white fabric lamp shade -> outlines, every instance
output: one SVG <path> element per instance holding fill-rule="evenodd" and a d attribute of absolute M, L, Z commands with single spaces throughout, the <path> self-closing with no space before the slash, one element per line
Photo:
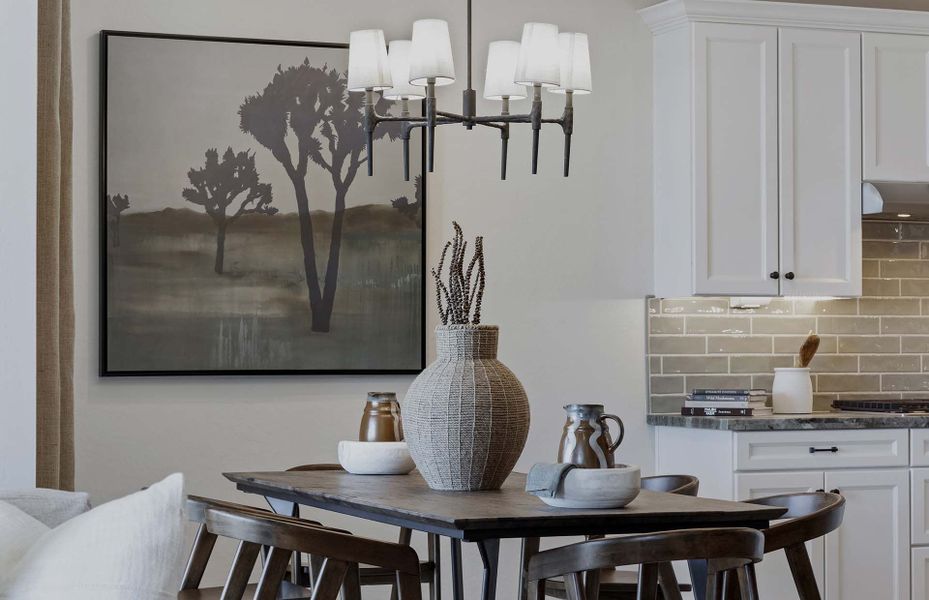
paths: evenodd
<path fill-rule="evenodd" d="M 557 87 L 560 83 L 560 67 L 558 29 L 556 25 L 544 23 L 525 23 L 520 46 L 520 51 L 514 79 L 517 84 L 530 86 L 537 85 L 544 87 Z"/>
<path fill-rule="evenodd" d="M 393 40 L 389 42 L 388 57 L 393 87 L 383 91 L 383 95 L 385 99 L 396 101 L 403 100 L 417 100 L 425 98 L 425 89 L 420 86 L 414 86 L 409 83 L 409 57 L 411 41 L 407 40 Z"/>
<path fill-rule="evenodd" d="M 555 88 L 548 90 L 554 93 L 564 93 L 571 90 L 574 94 L 588 94 L 592 92 L 591 67 L 589 53 L 588 36 L 583 33 L 566 33 L 559 33 L 560 85 Z"/>
<path fill-rule="evenodd" d="M 369 89 L 377 91 L 391 88 L 392 82 L 383 30 L 370 29 L 351 32 L 350 37 L 348 79 L 347 86 L 349 91 L 354 92 L 364 91 Z"/>
<path fill-rule="evenodd" d="M 484 99 L 501 100 L 505 97 L 511 99 L 522 99 L 526 97 L 525 87 L 514 82 L 515 73 L 520 49 L 520 43 L 513 41 L 494 41 L 489 44 L 484 89 Z"/>
<path fill-rule="evenodd" d="M 454 67 L 448 25 L 446 21 L 437 19 L 422 19 L 414 22 L 410 51 L 409 68 L 410 84 L 416 86 L 426 85 L 428 79 L 434 79 L 437 86 L 450 84 L 455 81 Z"/>

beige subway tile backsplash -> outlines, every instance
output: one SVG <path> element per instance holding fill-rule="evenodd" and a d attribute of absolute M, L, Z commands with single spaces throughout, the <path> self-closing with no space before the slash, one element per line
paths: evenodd
<path fill-rule="evenodd" d="M 773 349 L 773 338 L 770 336 L 708 336 L 707 341 L 706 352 L 712 354 L 720 353 L 731 354 L 770 354 Z"/>
<path fill-rule="evenodd" d="M 665 355 L 684 354 L 706 354 L 706 338 L 695 336 L 665 336 L 655 335 L 649 337 L 649 351 L 653 354 Z"/>
<path fill-rule="evenodd" d="M 905 258 L 916 259 L 920 258 L 920 242 L 916 241 L 872 241 L 863 241 L 863 257 L 868 258 Z"/>
<path fill-rule="evenodd" d="M 901 351 L 905 353 L 929 353 L 929 336 L 906 336 L 901 338 Z"/>
<path fill-rule="evenodd" d="M 860 355 L 858 358 L 860 369 L 862 373 L 920 372 L 922 370 L 921 355 L 891 354 L 883 355 Z"/>
<path fill-rule="evenodd" d="M 837 342 L 837 352 L 842 353 L 897 353 L 901 351 L 901 337 L 887 336 L 840 336 Z"/>
<path fill-rule="evenodd" d="M 861 298 L 859 302 L 860 315 L 921 315 L 920 298 Z"/>
<path fill-rule="evenodd" d="M 862 283 L 862 292 L 864 296 L 876 297 L 885 296 L 901 296 L 901 280 L 897 279 L 887 279 L 863 278 Z"/>
<path fill-rule="evenodd" d="M 661 312 L 664 314 L 724 314 L 728 312 L 729 302 L 727 298 L 685 298 L 683 299 L 666 299 L 661 301 Z"/>
<path fill-rule="evenodd" d="M 793 301 L 796 314 L 813 315 L 854 315 L 858 314 L 858 298 L 821 300 L 800 298 Z"/>
<path fill-rule="evenodd" d="M 857 355 L 831 354 L 833 355 L 817 353 L 810 365 L 811 371 L 817 373 L 851 373 L 858 372 L 859 368 L 859 360 Z M 795 366 L 793 365 L 782 365 L 785 366 Z"/>
<path fill-rule="evenodd" d="M 929 223 L 864 222 L 863 226 L 863 297 L 844 299 L 776 298 L 758 307 L 746 309 L 730 307 L 730 298 L 707 298 L 649 299 L 647 306 L 651 410 L 657 412 L 678 412 L 686 395 L 694 388 L 772 388 L 774 368 L 794 366 L 799 349 L 810 329 L 821 335 L 820 349 L 811 364 L 815 409 L 827 409 L 833 400 L 844 398 L 892 398 L 925 396 L 929 389 Z"/>
<path fill-rule="evenodd" d="M 649 319 L 650 334 L 684 334 L 684 321 L 683 317 L 674 317 L 652 316 Z"/>
<path fill-rule="evenodd" d="M 725 356 L 701 356 L 697 357 L 685 356 L 665 356 L 662 360 L 662 371 L 664 374 L 685 373 L 727 373 L 729 358 Z"/>
<path fill-rule="evenodd" d="M 929 334 L 929 316 L 925 317 L 903 317 L 889 316 L 881 318 L 881 333 L 890 334 Z"/>
<path fill-rule="evenodd" d="M 880 272 L 882 278 L 929 278 L 929 261 L 905 260 L 886 260 L 881 262 L 881 268 Z"/>
<path fill-rule="evenodd" d="M 684 331 L 688 334 L 736 334 L 738 335 L 751 333 L 752 319 L 748 317 L 737 317 L 723 316 L 719 317 L 697 316 L 689 316 L 685 318 L 686 323 Z"/>
<path fill-rule="evenodd" d="M 796 353 L 804 342 L 807 336 L 803 335 L 779 336 L 774 336 L 774 352 L 778 354 L 785 353 Z M 818 356 L 837 352 L 838 348 L 838 339 L 836 336 L 820 335 L 820 345 L 817 354 Z"/>
<path fill-rule="evenodd" d="M 882 389 L 885 391 L 929 391 L 929 373 L 923 374 L 886 374 L 882 375 Z"/>
<path fill-rule="evenodd" d="M 881 375 L 875 374 L 860 374 L 856 375 L 846 374 L 819 374 L 815 376 L 815 390 L 819 392 L 871 391 L 881 391 Z"/>
<path fill-rule="evenodd" d="M 901 235 L 902 231 L 902 224 L 894 222 L 863 222 L 863 240 L 873 240 L 888 239 L 897 240 L 902 239 Z"/>
<path fill-rule="evenodd" d="M 809 329 L 827 334 L 878 334 L 880 331 L 880 317 L 869 316 L 867 317 L 822 317 L 818 318 L 818 326 L 809 327 Z"/>
<path fill-rule="evenodd" d="M 756 334 L 805 334 L 812 330 L 816 330 L 816 318 L 812 317 L 787 317 L 761 316 L 752 318 L 752 332 Z"/>

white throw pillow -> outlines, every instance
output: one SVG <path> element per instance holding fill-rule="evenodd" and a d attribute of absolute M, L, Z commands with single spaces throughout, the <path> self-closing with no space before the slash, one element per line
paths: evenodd
<path fill-rule="evenodd" d="M 14 490 L 0 490 L 0 500 L 15 506 L 49 527 L 53 528 L 90 509 L 89 494 L 82 492 L 72 492 L 41 488 Z"/>
<path fill-rule="evenodd" d="M 43 535 L 31 548 L 8 579 L 0 585 L 0 598 L 7 600 L 49 600 L 55 598 L 74 600 L 172 600 L 176 598 L 184 553 L 184 495 L 182 474 L 174 474 L 147 489 L 102 505 L 76 517 Z"/>
<path fill-rule="evenodd" d="M 0 501 L 0 574 L 11 573 L 26 553 L 43 536 L 50 528 L 12 504 Z"/>

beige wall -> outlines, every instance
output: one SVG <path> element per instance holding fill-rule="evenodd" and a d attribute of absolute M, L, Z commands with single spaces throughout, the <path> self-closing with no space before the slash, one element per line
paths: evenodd
<path fill-rule="evenodd" d="M 528 132 L 518 127 L 511 142 L 510 181 L 498 181 L 498 140 L 495 134 L 452 127 L 440 131 L 436 175 L 429 180 L 429 256 L 432 263 L 453 219 L 459 220 L 469 234 L 484 234 L 489 267 L 485 319 L 502 326 L 501 357 L 522 379 L 532 402 L 533 426 L 520 467 L 552 458 L 562 422 L 562 405 L 571 401 L 601 402 L 626 419 L 628 431 L 620 459 L 652 469 L 651 441 L 644 420 L 646 401 L 644 297 L 651 285 L 650 120 L 650 36 L 629 3 L 615 0 L 572 2 L 521 0 L 506 2 L 475 1 L 476 81 L 481 82 L 486 43 L 492 39 L 518 38 L 523 20 L 550 21 L 591 35 L 595 94 L 577 99 L 572 178 L 560 178 L 561 139 L 556 131 L 544 132 L 539 176 L 528 176 Z M 411 377 L 350 377 L 98 379 L 97 374 L 98 285 L 97 226 L 98 30 L 110 29 L 267 38 L 344 41 L 355 28 L 384 27 L 389 38 L 409 35 L 411 20 L 432 15 L 451 20 L 460 82 L 464 75 L 463 2 L 385 2 L 202 0 L 83 0 L 73 3 L 75 114 L 75 249 L 77 329 L 76 384 L 77 484 L 98 502 L 132 491 L 173 471 L 184 471 L 190 492 L 243 500 L 219 474 L 227 470 L 278 469 L 297 463 L 334 460 L 337 440 L 353 436 L 364 392 L 374 389 L 406 390 Z M 441 106 L 457 111 L 461 85 L 442 90 Z M 324 517 L 361 533 L 380 535 L 389 529 Z M 471 548 L 468 587 L 475 594 L 479 576 Z M 501 598 L 512 597 L 511 570 L 501 578 Z M 546 94 L 547 113 L 559 114 L 561 101 Z M 511 569 L 514 545 L 504 545 L 505 567 Z"/>
<path fill-rule="evenodd" d="M 0 294 L 0 385 L 3 390 L 0 399 L 0 488 L 31 487 L 35 482 L 35 410 L 36 386 L 35 283 L 35 253 L 22 251 L 36 246 L 36 204 L 31 200 L 36 194 L 36 69 L 37 6 L 35 0 L 23 0 L 15 3 L 0 3 L 0 68 L 9 91 L 0 101 L 0 112 L 17 117 L 5 119 L 0 129 L 4 142 L 0 149 L 0 194 L 4 208 L 4 216 L 0 221 L 0 271 L 3 275 L 3 290 Z M 31 52 L 23 52 L 22 48 L 33 48 Z"/>

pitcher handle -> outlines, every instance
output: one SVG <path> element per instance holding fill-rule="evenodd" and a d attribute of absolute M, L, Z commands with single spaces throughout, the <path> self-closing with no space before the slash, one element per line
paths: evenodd
<path fill-rule="evenodd" d="M 616 422 L 619 428 L 618 436 L 616 440 L 609 449 L 609 453 L 614 453 L 619 446 L 623 440 L 624 436 L 624 425 L 622 420 L 618 416 L 611 414 L 604 414 L 600 417 L 600 421 L 610 419 Z"/>

